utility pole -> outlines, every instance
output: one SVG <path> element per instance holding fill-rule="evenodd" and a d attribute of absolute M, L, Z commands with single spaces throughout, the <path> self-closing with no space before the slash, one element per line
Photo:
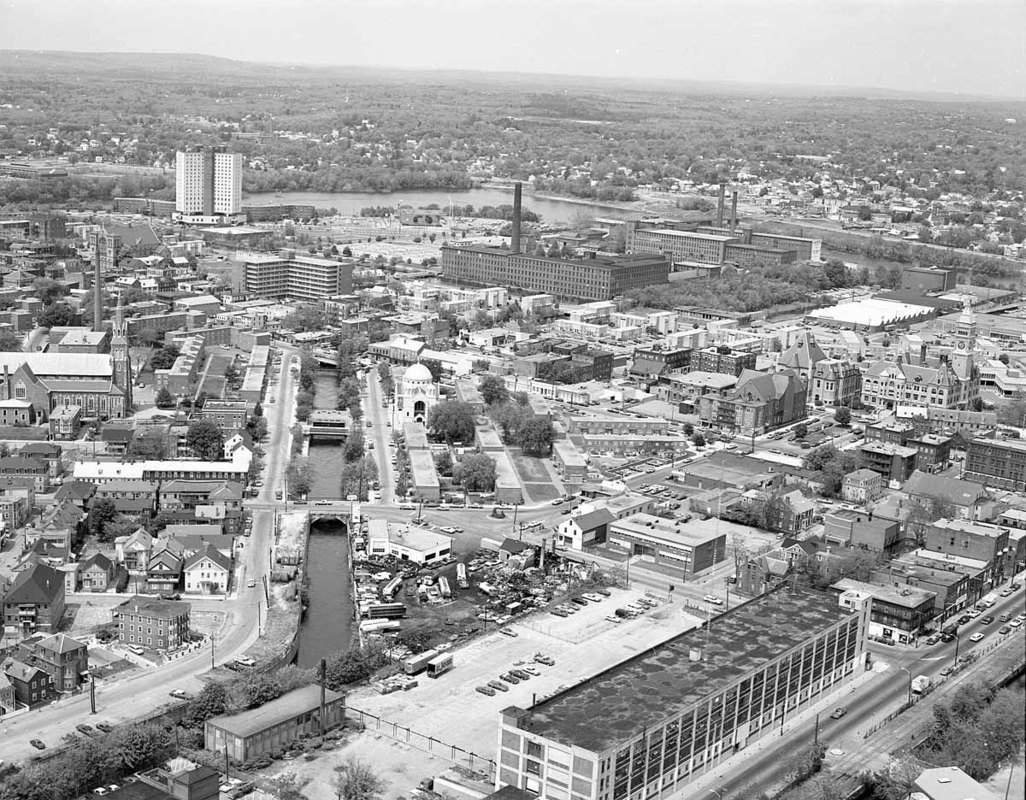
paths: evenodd
<path fill-rule="evenodd" d="M 211 633 L 211 640 L 210 638 L 211 646 L 210 654 L 211 656 L 211 669 L 215 668 L 215 662 L 214 639 L 214 635 L 215 634 Z"/>
<path fill-rule="evenodd" d="M 817 713 L 815 719 L 814 744 L 815 748 L 818 744 L 819 722 L 820 717 L 820 713 Z"/>
<path fill-rule="evenodd" d="M 91 714 L 96 715 L 96 677 L 92 675 L 90 682 L 90 700 Z"/>

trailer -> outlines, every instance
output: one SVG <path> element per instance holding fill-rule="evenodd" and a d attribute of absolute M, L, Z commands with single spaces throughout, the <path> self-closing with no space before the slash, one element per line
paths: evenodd
<path fill-rule="evenodd" d="M 401 574 L 391 579 L 384 587 L 382 590 L 382 596 L 387 600 L 393 599 L 401 587 L 403 580 Z"/>
<path fill-rule="evenodd" d="M 400 621 L 385 619 L 374 619 L 372 620 L 364 620 L 360 622 L 360 629 L 361 633 L 379 633 L 402 630 Z"/>
<path fill-rule="evenodd" d="M 456 569 L 456 579 L 458 588 L 463 589 L 469 588 L 469 584 L 467 576 L 467 569 L 465 563 L 458 561 Z"/>
<path fill-rule="evenodd" d="M 414 675 L 423 671 L 427 668 L 429 663 L 439 655 L 438 651 L 434 650 L 429 650 L 422 653 L 408 657 L 403 664 L 404 673 L 408 675 Z"/>
<path fill-rule="evenodd" d="M 386 618 L 393 619 L 405 617 L 407 610 L 405 605 L 401 602 L 395 602 L 391 603 L 375 603 L 367 606 L 364 615 L 371 619 L 377 619 Z"/>
<path fill-rule="evenodd" d="M 428 677 L 436 678 L 453 668 L 453 657 L 451 653 L 444 653 L 437 656 L 427 663 L 427 673 Z"/>
<path fill-rule="evenodd" d="M 438 587 L 440 595 L 444 598 L 450 598 L 452 595 L 451 587 L 447 578 L 443 576 L 438 579 Z"/>

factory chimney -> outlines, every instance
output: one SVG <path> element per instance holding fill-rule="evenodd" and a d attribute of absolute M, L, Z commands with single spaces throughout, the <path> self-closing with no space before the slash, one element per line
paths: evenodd
<path fill-rule="evenodd" d="M 725 184 L 721 182 L 719 185 L 719 190 L 717 214 L 717 227 L 722 228 L 724 223 L 725 203 Z"/>
<path fill-rule="evenodd" d="M 94 302 L 94 332 L 100 332 L 102 325 L 102 282 L 100 270 L 99 241 L 94 253 L 94 271 L 93 280 Z"/>
<path fill-rule="evenodd" d="M 737 224 L 737 214 L 738 192 L 736 189 L 732 191 L 731 217 L 730 222 L 730 235 L 734 236 Z"/>
<path fill-rule="evenodd" d="M 521 244 L 520 240 L 521 234 L 522 185 L 521 182 L 516 182 L 514 189 L 513 214 L 511 242 L 511 253 L 519 254 L 521 251 Z"/>

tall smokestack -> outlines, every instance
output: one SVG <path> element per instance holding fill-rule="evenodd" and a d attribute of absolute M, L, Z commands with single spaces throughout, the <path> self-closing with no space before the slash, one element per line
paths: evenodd
<path fill-rule="evenodd" d="M 94 254 L 94 273 L 93 277 L 94 305 L 94 332 L 100 332 L 102 325 L 102 282 L 100 268 L 100 256 L 99 252 L 100 246 L 98 237 L 97 244 Z"/>
<path fill-rule="evenodd" d="M 717 227 L 722 228 L 724 223 L 725 203 L 725 184 L 721 182 L 719 185 L 718 206 L 717 213 Z"/>
<path fill-rule="evenodd" d="M 737 224 L 737 213 L 738 191 L 733 189 L 732 194 L 731 214 L 730 225 L 730 234 L 734 235 Z"/>
<path fill-rule="evenodd" d="M 522 183 L 516 182 L 514 189 L 513 214 L 511 241 L 511 253 L 521 253 L 521 225 L 522 203 Z"/>

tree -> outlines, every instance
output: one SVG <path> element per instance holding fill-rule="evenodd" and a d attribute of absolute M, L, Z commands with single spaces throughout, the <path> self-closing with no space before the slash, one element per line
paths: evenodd
<path fill-rule="evenodd" d="M 922 547 L 925 543 L 925 533 L 931 527 L 932 523 L 940 519 L 954 519 L 957 515 L 957 508 L 953 503 L 944 497 L 928 495 L 910 498 L 910 503 L 906 524 L 906 529 L 917 546 Z"/>
<path fill-rule="evenodd" d="M 165 409 L 175 407 L 176 401 L 174 397 L 166 387 L 161 387 L 158 391 L 155 397 L 155 403 L 158 408 Z"/>
<path fill-rule="evenodd" d="M 348 756 L 343 762 L 335 767 L 335 776 L 332 784 L 338 800 L 378 800 L 385 789 L 385 782 L 373 769 L 369 764 L 352 756 Z"/>
<path fill-rule="evenodd" d="M 490 406 L 503 404 L 509 400 L 509 392 L 504 381 L 500 376 L 494 375 L 485 375 L 478 384 L 478 388 L 486 405 Z"/>
<path fill-rule="evenodd" d="M 263 788 L 277 800 L 305 800 L 306 795 L 302 790 L 308 781 L 300 778 L 293 772 L 283 772 L 267 780 Z"/>
<path fill-rule="evenodd" d="M 420 363 L 428 369 L 431 373 L 433 382 L 437 383 L 442 379 L 443 369 L 441 362 L 436 359 L 421 359 Z"/>
<path fill-rule="evenodd" d="M 180 352 L 179 348 L 173 345 L 167 344 L 152 353 L 150 357 L 150 365 L 152 369 L 168 369 L 172 367 Z"/>
<path fill-rule="evenodd" d="M 90 504 L 90 509 L 88 517 L 88 526 L 90 535 L 99 538 L 103 538 L 104 530 L 107 525 L 117 518 L 118 514 L 117 509 L 113 500 L 108 498 L 96 498 Z"/>
<path fill-rule="evenodd" d="M 804 439 L 808 434 L 808 426 L 804 423 L 800 423 L 794 427 L 793 432 L 794 438 L 799 439 Z"/>
<path fill-rule="evenodd" d="M 312 475 L 309 463 L 306 459 L 300 458 L 293 458 L 290 462 L 286 471 L 286 479 L 289 492 L 294 496 L 303 496 L 309 494 L 312 483 Z"/>
<path fill-rule="evenodd" d="M 201 461 L 218 461 L 223 458 L 224 450 L 224 439 L 222 431 L 217 423 L 209 419 L 199 419 L 190 423 L 186 437 L 186 443 Z"/>
<path fill-rule="evenodd" d="M 697 449 L 706 445 L 706 440 L 702 433 L 696 432 L 692 437 L 692 443 Z"/>
<path fill-rule="evenodd" d="M 0 352 L 17 352 L 22 350 L 22 337 L 10 330 L 2 330 L 0 333 Z"/>
<path fill-rule="evenodd" d="M 525 454 L 538 455 L 546 455 L 550 452 L 554 435 L 552 423 L 547 417 L 533 417 L 524 423 L 518 432 L 518 442 Z"/>
<path fill-rule="evenodd" d="M 65 285 L 56 280 L 43 277 L 35 279 L 32 286 L 32 293 L 41 300 L 44 306 L 49 306 L 65 296 L 67 290 Z"/>
<path fill-rule="evenodd" d="M 143 434 L 135 436 L 127 447 L 127 455 L 131 458 L 143 460 L 163 460 L 166 455 L 166 439 L 161 431 L 149 431 Z"/>
<path fill-rule="evenodd" d="M 1000 353 L 998 356 L 998 360 L 1005 365 L 1008 365 L 1010 360 L 1007 353 Z"/>
<path fill-rule="evenodd" d="M 473 440 L 475 432 L 476 417 L 472 405 L 461 401 L 448 400 L 437 404 L 429 411 L 427 423 L 429 431 L 434 438 L 451 443 L 457 441 L 467 442 Z"/>
<path fill-rule="evenodd" d="M 489 492 L 493 490 L 495 485 L 496 471 L 495 461 L 490 457 L 482 453 L 472 453 L 464 456 L 458 463 L 453 472 L 453 481 L 463 486 L 467 492 Z"/>
<path fill-rule="evenodd" d="M 445 449 L 436 455 L 434 459 L 436 470 L 441 474 L 446 475 L 450 475 L 454 467 L 454 463 L 449 450 Z"/>
<path fill-rule="evenodd" d="M 347 438 L 344 449 L 344 461 L 348 463 L 355 463 L 363 458 L 365 450 L 365 441 L 363 431 L 359 429 L 355 429 Z"/>
<path fill-rule="evenodd" d="M 835 411 L 834 418 L 836 424 L 843 426 L 849 425 L 851 420 L 851 412 L 849 408 L 845 407 L 840 407 Z"/>
<path fill-rule="evenodd" d="M 37 319 L 38 327 L 50 329 L 70 325 L 76 320 L 76 312 L 72 309 L 70 305 L 64 302 L 55 302 L 46 307 L 39 315 Z"/>

